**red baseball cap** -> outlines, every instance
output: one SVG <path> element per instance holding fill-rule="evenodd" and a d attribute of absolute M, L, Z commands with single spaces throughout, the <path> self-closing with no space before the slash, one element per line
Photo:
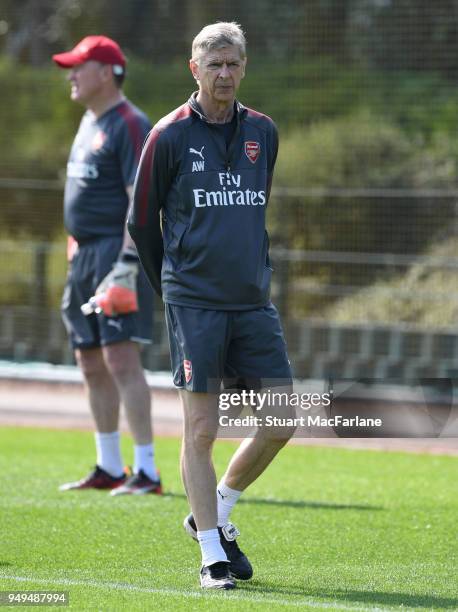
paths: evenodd
<path fill-rule="evenodd" d="M 86 36 L 83 40 L 82 40 L 70 51 L 53 55 L 52 58 L 57 65 L 63 68 L 70 68 L 84 63 L 90 60 L 94 60 L 108 65 L 119 66 L 119 75 L 124 71 L 126 60 L 118 44 L 110 38 L 100 35 Z"/>

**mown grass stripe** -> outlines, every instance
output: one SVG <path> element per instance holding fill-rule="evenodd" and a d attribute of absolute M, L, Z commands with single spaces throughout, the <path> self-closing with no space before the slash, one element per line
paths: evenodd
<path fill-rule="evenodd" d="M 192 591 L 167 587 L 142 587 L 126 583 L 80 580 L 61 578 L 49 578 L 45 579 L 32 577 L 12 575 L 0 574 L 0 580 L 10 580 L 16 582 L 30 582 L 38 584 L 47 584 L 71 586 L 83 586 L 113 590 L 125 591 L 187 597 L 201 599 L 211 597 L 218 597 L 216 593 Z M 287 607 L 300 607 L 307 606 L 319 609 L 334 609 L 347 610 L 353 612 L 386 612 L 390 608 L 370 607 L 360 607 L 343 605 L 339 602 L 321 602 L 311 599 L 303 598 L 299 600 L 293 600 L 287 601 L 274 598 L 259 597 L 246 595 L 241 591 L 234 592 L 225 592 L 223 596 L 229 599 L 264 604 L 270 604 L 281 605 Z"/>

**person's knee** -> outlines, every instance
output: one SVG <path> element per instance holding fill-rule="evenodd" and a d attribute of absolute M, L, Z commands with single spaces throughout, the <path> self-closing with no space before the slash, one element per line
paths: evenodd
<path fill-rule="evenodd" d="M 102 354 L 100 349 L 90 349 L 86 350 L 79 350 L 75 352 L 76 361 L 80 368 L 84 377 L 89 384 L 98 381 L 105 377 L 107 373 Z"/>
<path fill-rule="evenodd" d="M 287 424 L 282 426 L 278 428 L 278 431 L 276 431 L 273 439 L 279 442 L 279 444 L 284 445 L 295 435 L 298 428 L 296 421 L 295 414 L 288 418 L 290 419 Z"/>
<path fill-rule="evenodd" d="M 105 359 L 106 365 L 108 370 L 115 380 L 122 382 L 127 380 L 131 378 L 135 371 L 132 365 L 117 357 L 110 354 L 108 354 Z"/>
<path fill-rule="evenodd" d="M 205 454 L 209 452 L 212 448 L 213 444 L 215 440 L 215 436 L 209 431 L 201 430 L 188 432 L 184 439 L 184 446 L 185 452 L 190 451 L 195 452 L 199 454 Z"/>
<path fill-rule="evenodd" d="M 114 379 L 121 383 L 128 381 L 137 376 L 142 372 L 137 353 L 132 350 L 123 350 L 128 348 L 115 345 L 105 347 L 103 353 L 106 366 L 108 370 Z"/>
<path fill-rule="evenodd" d="M 262 436 L 265 441 L 266 446 L 271 448 L 275 448 L 279 450 L 285 446 L 288 442 L 294 435 L 296 428 L 294 427 L 279 427 L 277 428 L 268 428 L 267 430 L 263 430 Z"/>
<path fill-rule="evenodd" d="M 295 434 L 297 430 L 296 420 L 294 411 L 284 411 L 280 412 L 276 412 L 274 416 L 270 415 L 264 419 L 263 427 L 259 428 L 259 435 L 263 437 L 268 445 L 280 448 L 284 446 Z"/>
<path fill-rule="evenodd" d="M 211 449 L 216 437 L 216 430 L 214 424 L 205 417 L 196 417 L 186 424 L 184 432 L 184 448 L 193 450 L 200 453 L 208 452 Z"/>
<path fill-rule="evenodd" d="M 206 453 L 211 449 L 216 437 L 218 428 L 218 421 L 217 400 L 215 396 L 205 393 L 195 393 L 182 390 L 180 396 L 183 408 L 184 422 L 184 426 L 183 447 L 186 452 L 191 452 Z"/>

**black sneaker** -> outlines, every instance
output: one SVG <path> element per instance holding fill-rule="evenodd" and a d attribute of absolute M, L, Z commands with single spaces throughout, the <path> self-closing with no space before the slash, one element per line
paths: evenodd
<path fill-rule="evenodd" d="M 241 550 L 237 544 L 236 539 L 240 534 L 238 530 L 232 523 L 228 523 L 224 528 L 218 527 L 221 544 L 227 556 L 230 563 L 229 568 L 230 572 L 234 578 L 242 580 L 249 580 L 253 575 L 253 570 L 251 564 L 246 556 Z M 186 532 L 197 542 L 197 527 L 193 515 L 189 514 L 184 520 L 183 525 Z"/>
<path fill-rule="evenodd" d="M 209 566 L 202 566 L 200 573 L 200 583 L 202 588 L 211 589 L 224 589 L 226 590 L 236 588 L 236 583 L 229 569 L 229 562 L 217 562 Z"/>
<path fill-rule="evenodd" d="M 158 480 L 153 480 L 147 476 L 143 470 L 141 470 L 137 473 L 128 478 L 123 485 L 116 488 L 111 491 L 110 495 L 114 496 L 121 495 L 134 495 L 155 494 L 162 495 L 162 487 L 158 472 Z"/>

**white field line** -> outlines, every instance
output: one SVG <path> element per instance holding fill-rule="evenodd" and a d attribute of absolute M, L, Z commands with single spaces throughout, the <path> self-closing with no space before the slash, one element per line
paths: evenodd
<path fill-rule="evenodd" d="M 8 580 L 21 583 L 31 582 L 37 584 L 73 586 L 82 586 L 112 590 L 125 591 L 186 597 L 196 599 L 207 599 L 211 600 L 217 597 L 216 593 L 210 593 L 178 589 L 166 587 L 158 588 L 142 587 L 126 583 L 66 579 L 62 578 L 51 578 L 46 579 L 0 573 L 0 580 Z M 252 596 L 241 591 L 233 591 L 222 594 L 228 601 L 233 600 L 272 605 L 279 605 L 287 607 L 302 607 L 307 606 L 318 609 L 327 609 L 344 610 L 354 612 L 387 612 L 390 608 L 348 606 L 335 602 L 327 603 L 305 598 L 289 601 L 272 598 Z"/>

